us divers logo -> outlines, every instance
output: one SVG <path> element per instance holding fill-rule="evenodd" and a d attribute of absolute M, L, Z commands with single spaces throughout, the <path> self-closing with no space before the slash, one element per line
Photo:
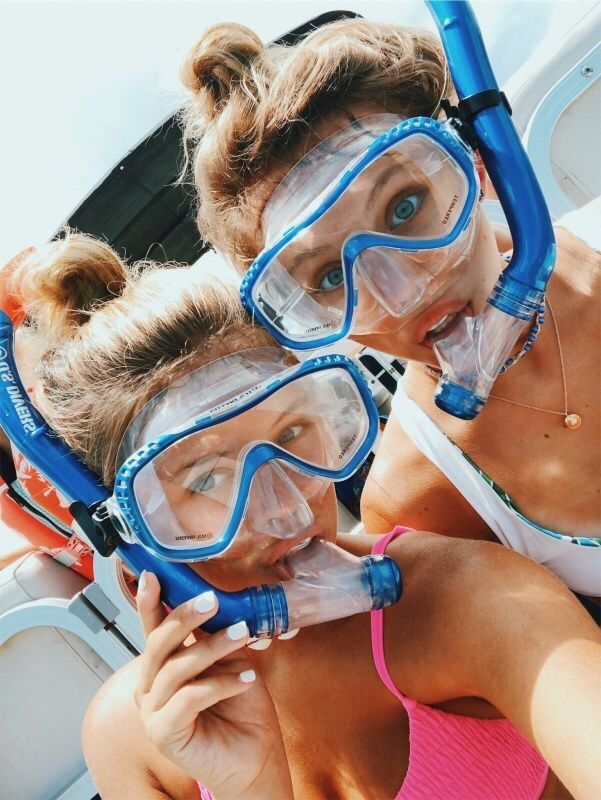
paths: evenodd
<path fill-rule="evenodd" d="M 8 354 L 5 348 L 0 345 L 0 388 L 5 391 L 12 404 L 23 429 L 27 433 L 33 433 L 36 429 L 36 425 L 29 409 L 29 403 L 27 399 L 23 397 L 22 393 L 8 362 Z"/>

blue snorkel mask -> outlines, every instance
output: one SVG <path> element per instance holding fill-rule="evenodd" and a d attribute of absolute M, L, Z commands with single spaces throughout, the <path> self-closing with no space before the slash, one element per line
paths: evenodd
<path fill-rule="evenodd" d="M 329 356 L 293 366 L 280 350 L 269 348 L 231 355 L 196 370 L 151 400 L 129 426 L 121 446 L 114 492 L 109 491 L 48 427 L 30 401 L 18 375 L 13 352 L 13 325 L 9 314 L 0 309 L 0 425 L 22 454 L 71 502 L 70 512 L 97 551 L 105 557 L 115 552 L 138 576 L 145 568 L 155 573 L 161 583 L 163 600 L 172 608 L 212 587 L 183 562 L 239 555 L 260 538 L 262 546 L 284 539 L 311 537 L 314 522 L 310 503 L 334 480 L 343 480 L 361 465 L 371 448 L 378 430 L 377 412 L 358 369 L 343 356 Z M 245 619 L 252 637 L 272 637 L 300 627 L 390 605 L 400 598 L 402 583 L 397 565 L 386 556 L 356 558 L 329 542 L 313 539 L 289 552 L 286 561 L 293 579 L 234 592 L 216 590 L 220 610 L 204 627 L 211 632 Z"/>
<path fill-rule="evenodd" d="M 496 83 L 475 17 L 467 2 L 427 2 L 440 31 L 459 101 L 458 109 L 445 106 L 450 121 L 444 124 L 428 118 L 402 119 L 386 113 L 358 121 L 320 143 L 295 166 L 277 188 L 266 207 L 263 222 L 266 244 L 242 281 L 241 301 L 283 346 L 301 350 L 311 350 L 330 345 L 350 334 L 371 332 L 385 317 L 408 318 L 433 301 L 469 256 L 474 242 L 479 186 L 473 153 L 477 147 L 503 207 L 514 240 L 514 255 L 477 318 L 462 313 L 433 346 L 443 373 L 434 395 L 437 406 L 462 419 L 473 419 L 485 404 L 493 384 L 521 334 L 540 307 L 556 255 L 551 220 L 539 186 L 511 119 L 508 104 Z M 384 186 L 394 202 L 380 210 L 378 190 Z"/>
<path fill-rule="evenodd" d="M 268 347 L 233 353 L 209 363 L 181 378 L 151 400 L 129 425 L 118 452 L 113 509 L 130 532 L 130 537 L 163 559 L 186 562 L 245 555 L 260 537 L 264 542 L 298 538 L 315 523 L 310 503 L 317 503 L 334 481 L 346 480 L 363 464 L 371 449 L 378 431 L 377 413 L 367 387 L 354 364 L 342 355 L 317 358 L 298 364 L 282 348 Z"/>

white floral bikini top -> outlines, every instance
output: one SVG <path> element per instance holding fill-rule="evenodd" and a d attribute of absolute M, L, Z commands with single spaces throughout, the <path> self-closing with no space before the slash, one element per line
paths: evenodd
<path fill-rule="evenodd" d="M 547 529 L 529 520 L 522 514 L 509 496 L 450 440 L 420 406 L 408 397 L 401 382 L 392 400 L 392 411 L 401 426 L 419 450 L 438 467 L 476 511 L 504 545 L 531 558 L 547 567 L 565 582 L 569 588 L 579 593 L 595 597 L 601 596 L 601 539 L 568 536 Z"/>

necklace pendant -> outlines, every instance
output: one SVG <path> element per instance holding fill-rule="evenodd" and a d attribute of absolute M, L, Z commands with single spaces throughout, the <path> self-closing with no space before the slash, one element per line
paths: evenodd
<path fill-rule="evenodd" d="M 564 426 L 570 430 L 574 430 L 580 427 L 582 422 L 581 418 L 578 414 L 572 413 L 564 416 Z"/>

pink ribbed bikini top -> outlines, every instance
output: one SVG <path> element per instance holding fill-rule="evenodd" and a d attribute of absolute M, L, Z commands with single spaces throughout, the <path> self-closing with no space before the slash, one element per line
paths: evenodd
<path fill-rule="evenodd" d="M 395 800 L 539 800 L 547 779 L 548 766 L 538 753 L 507 719 L 480 719 L 452 714 L 423 704 L 402 694 L 396 687 L 386 666 L 383 631 L 384 611 L 371 611 L 372 654 L 377 672 L 387 689 L 402 703 L 409 720 L 409 764 L 403 783 Z M 382 554 L 391 540 L 410 529 L 398 526 L 390 533 L 378 539 L 372 549 L 372 554 Z M 212 800 L 212 796 L 206 788 L 199 784 L 201 800 Z"/>
<path fill-rule="evenodd" d="M 453 714 L 423 704 L 402 694 L 395 685 L 386 666 L 383 630 L 384 610 L 371 612 L 372 652 L 376 669 L 384 685 L 402 704 L 409 718 L 409 761 L 406 776 L 395 800 L 538 800 L 547 780 L 548 766 L 537 752 L 514 726 L 507 719 L 481 719 Z M 372 554 L 382 554 L 391 540 L 410 529 L 397 527 L 391 533 L 379 538 L 372 549 Z"/>

